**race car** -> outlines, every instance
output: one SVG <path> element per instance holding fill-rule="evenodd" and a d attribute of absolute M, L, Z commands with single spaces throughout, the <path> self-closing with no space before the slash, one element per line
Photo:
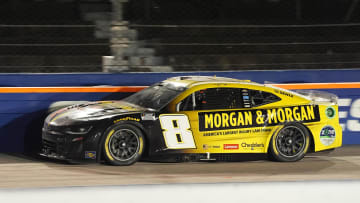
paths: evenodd
<path fill-rule="evenodd" d="M 72 161 L 82 161 L 87 160 L 101 162 L 106 162 L 112 165 L 131 165 L 141 159 L 145 160 L 168 161 L 188 161 L 211 160 L 221 161 L 234 160 L 241 155 L 257 153 L 268 154 L 271 159 L 276 161 L 289 162 L 301 160 L 307 152 L 315 152 L 337 148 L 342 145 L 342 130 L 339 124 L 337 100 L 336 95 L 323 92 L 307 91 L 295 92 L 268 85 L 264 85 L 246 80 L 239 80 L 230 78 L 202 76 L 183 76 L 170 78 L 140 91 L 120 101 L 100 101 L 73 105 L 53 112 L 45 119 L 42 135 L 42 150 L 41 155 L 51 158 Z"/>

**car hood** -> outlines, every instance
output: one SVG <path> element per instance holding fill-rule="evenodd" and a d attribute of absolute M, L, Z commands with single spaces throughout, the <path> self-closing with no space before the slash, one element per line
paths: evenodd
<path fill-rule="evenodd" d="M 130 114 L 143 112 L 148 109 L 137 106 L 121 101 L 102 101 L 98 102 L 92 102 L 81 104 L 73 105 L 59 110 L 52 113 L 46 118 L 45 123 L 58 126 L 67 125 L 73 123 L 77 121 L 81 122 L 82 121 L 87 121 L 103 119 L 107 117 L 110 117 L 121 114 Z"/>

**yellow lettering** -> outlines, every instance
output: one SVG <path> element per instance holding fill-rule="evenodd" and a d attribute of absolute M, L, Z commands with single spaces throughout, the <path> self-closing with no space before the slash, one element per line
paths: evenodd
<path fill-rule="evenodd" d="M 285 108 L 285 113 L 287 122 L 288 121 L 293 121 L 292 114 L 292 112 L 290 108 Z"/>
<path fill-rule="evenodd" d="M 232 126 L 236 126 L 236 118 L 234 118 L 234 117 L 236 113 L 235 112 L 231 112 L 230 115 L 230 125 Z"/>
<path fill-rule="evenodd" d="M 205 115 L 205 128 L 208 128 L 210 125 L 210 128 L 213 128 L 213 114 L 208 114 L 210 115 L 206 114 Z"/>
<path fill-rule="evenodd" d="M 277 109 L 271 109 L 273 110 L 268 109 L 270 110 L 267 110 L 268 117 L 268 121 L 270 125 L 271 124 L 273 119 L 274 123 L 277 123 L 276 110 Z"/>
<path fill-rule="evenodd" d="M 243 112 L 238 112 L 238 119 L 237 126 L 244 125 L 244 119 L 242 113 Z"/>
<path fill-rule="evenodd" d="M 214 123 L 216 128 L 219 128 L 221 125 L 221 117 L 219 113 L 216 113 L 214 116 Z"/>
<path fill-rule="evenodd" d="M 251 112 L 244 112 L 245 114 L 245 125 L 252 125 L 252 116 Z"/>
<path fill-rule="evenodd" d="M 307 113 L 304 106 L 301 106 L 301 116 L 303 117 L 301 117 L 303 121 L 306 120 L 308 120 Z"/>
<path fill-rule="evenodd" d="M 294 107 L 293 110 L 293 115 L 295 119 L 295 120 L 300 121 L 301 119 L 301 117 L 299 113 L 298 112 L 299 108 L 298 107 Z"/>
<path fill-rule="evenodd" d="M 229 122 L 228 124 L 229 116 L 227 113 L 222 113 L 222 127 L 229 127 Z"/>
<path fill-rule="evenodd" d="M 315 119 L 314 111 L 313 106 L 307 106 L 308 119 L 311 120 L 311 119 Z"/>
<path fill-rule="evenodd" d="M 126 118 L 121 118 L 114 121 L 112 122 L 117 123 L 121 121 L 129 121 L 127 120 L 134 121 L 138 121 L 139 123 L 140 119 L 136 118 L 128 117 L 124 117 Z"/>
<path fill-rule="evenodd" d="M 279 122 L 284 122 L 285 120 L 285 114 L 283 109 L 278 109 L 277 113 L 278 117 L 277 115 Z"/>
<path fill-rule="evenodd" d="M 263 124 L 264 122 L 264 118 L 262 114 L 262 111 L 258 110 L 259 111 L 256 111 L 257 116 L 256 121 L 257 124 Z"/>

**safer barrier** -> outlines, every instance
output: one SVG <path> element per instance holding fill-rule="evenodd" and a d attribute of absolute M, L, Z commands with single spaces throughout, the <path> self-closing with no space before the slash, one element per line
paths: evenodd
<path fill-rule="evenodd" d="M 343 127 L 344 133 L 343 144 L 360 144 L 360 84 L 359 80 L 360 70 L 299 70 L 297 71 L 248 71 L 226 72 L 200 72 L 172 73 L 132 73 L 110 74 L 0 74 L 0 152 L 30 152 L 38 150 L 41 139 L 41 130 L 43 121 L 47 114 L 47 110 L 52 103 L 59 101 L 85 101 L 108 100 L 118 100 L 144 87 L 173 76 L 188 75 L 203 75 L 231 77 L 241 79 L 249 79 L 256 82 L 262 83 L 267 80 L 273 83 L 291 83 L 292 85 L 282 86 L 291 89 L 319 89 L 336 94 L 340 97 L 339 104 L 339 111 L 340 121 Z M 315 84 L 305 84 L 303 83 L 317 83 Z"/>

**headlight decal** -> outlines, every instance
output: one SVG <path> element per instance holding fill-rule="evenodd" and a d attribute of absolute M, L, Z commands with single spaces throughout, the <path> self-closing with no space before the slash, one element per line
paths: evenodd
<path fill-rule="evenodd" d="M 65 133 L 70 134 L 87 134 L 92 128 L 92 126 L 83 126 L 79 127 L 70 127 L 65 129 Z"/>

